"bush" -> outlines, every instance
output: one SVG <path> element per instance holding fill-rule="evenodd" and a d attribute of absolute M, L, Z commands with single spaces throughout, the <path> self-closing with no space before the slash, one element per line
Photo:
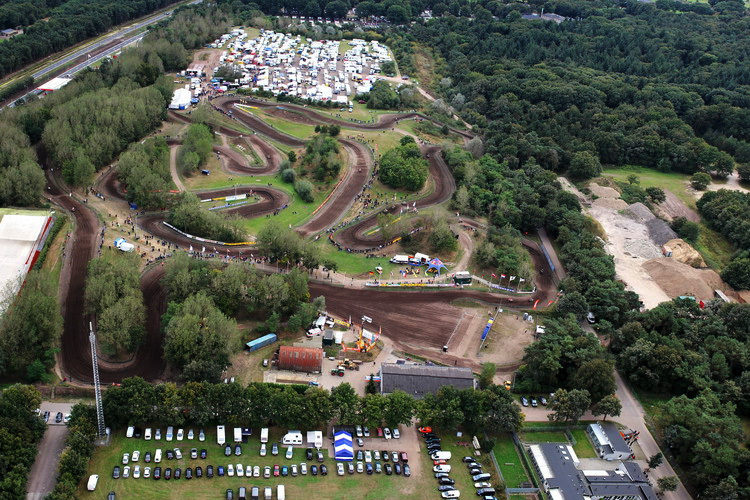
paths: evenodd
<path fill-rule="evenodd" d="M 295 190 L 302 200 L 310 204 L 314 199 L 313 194 L 313 187 L 312 183 L 306 180 L 299 180 L 294 183 Z"/>
<path fill-rule="evenodd" d="M 679 237 L 692 243 L 696 242 L 700 234 L 700 225 L 688 220 L 684 217 L 678 217 L 673 220 L 670 227 L 677 233 Z"/>
<path fill-rule="evenodd" d="M 734 288 L 740 290 L 746 290 L 750 289 L 750 258 L 735 258 L 724 269 L 721 274 L 722 279 Z"/>
<path fill-rule="evenodd" d="M 575 180 L 588 180 L 601 174 L 602 168 L 598 157 L 594 154 L 588 151 L 580 151 L 573 155 L 568 173 L 571 178 Z"/>
<path fill-rule="evenodd" d="M 296 178 L 296 173 L 293 169 L 289 168 L 288 168 L 281 171 L 281 177 L 284 182 L 289 183 L 291 184 L 295 182 Z"/>
<path fill-rule="evenodd" d="M 709 174 L 702 172 L 698 172 L 691 177 L 691 185 L 694 189 L 699 190 L 705 190 L 711 182 L 711 178 Z"/>

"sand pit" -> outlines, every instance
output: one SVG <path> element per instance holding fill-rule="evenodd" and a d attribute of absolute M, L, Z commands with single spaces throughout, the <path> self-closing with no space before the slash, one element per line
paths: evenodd
<path fill-rule="evenodd" d="M 707 269 L 697 269 L 670 258 L 659 258 L 650 260 L 643 264 L 643 267 L 654 280 L 670 298 L 686 295 L 693 296 L 700 300 L 708 301 L 714 298 L 714 290 L 719 289 L 727 292 L 727 286 L 715 271 Z"/>

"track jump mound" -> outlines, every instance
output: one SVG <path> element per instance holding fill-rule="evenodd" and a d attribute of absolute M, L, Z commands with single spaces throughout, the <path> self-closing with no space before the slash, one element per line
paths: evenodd
<path fill-rule="evenodd" d="M 643 267 L 664 292 L 671 298 L 682 296 L 692 296 L 699 300 L 707 301 L 714 298 L 714 291 L 718 289 L 725 292 L 729 291 L 729 288 L 715 271 L 708 269 L 696 269 L 688 265 L 670 258 L 658 258 L 649 260 L 643 264 Z"/>

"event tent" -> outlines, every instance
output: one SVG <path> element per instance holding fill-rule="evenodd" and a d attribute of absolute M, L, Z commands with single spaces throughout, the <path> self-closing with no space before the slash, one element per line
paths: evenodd
<path fill-rule="evenodd" d="M 352 436 L 349 432 L 343 431 L 335 432 L 334 441 L 335 460 L 344 461 L 352 461 L 354 457 Z"/>
<path fill-rule="evenodd" d="M 432 269 L 436 270 L 437 275 L 440 275 L 440 268 L 448 270 L 447 269 L 447 268 L 442 262 L 439 258 L 436 257 L 429 261 L 427 271 L 429 271 Z"/>

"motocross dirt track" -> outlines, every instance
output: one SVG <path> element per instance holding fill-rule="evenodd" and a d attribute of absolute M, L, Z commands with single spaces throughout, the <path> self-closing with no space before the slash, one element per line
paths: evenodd
<path fill-rule="evenodd" d="M 491 305 L 528 308 L 538 299 L 543 307 L 554 298 L 555 288 L 546 262 L 540 252 L 530 249 L 537 270 L 544 270 L 534 278 L 538 288 L 533 295 L 521 298 L 481 292 L 455 289 L 435 291 L 417 290 L 412 291 L 345 288 L 316 282 L 310 282 L 311 297 L 326 295 L 329 311 L 341 317 L 368 315 L 375 319 L 374 327 L 380 328 L 402 348 L 417 354 L 441 355 L 432 351 L 445 343 L 458 323 L 458 309 L 448 303 L 457 298 L 473 299 Z M 52 189 L 48 193 L 53 201 L 68 211 L 75 208 L 76 228 L 68 245 L 71 255 L 60 282 L 69 281 L 63 296 L 64 318 L 63 348 L 61 355 L 63 372 L 78 381 L 92 380 L 88 330 L 88 316 L 84 315 L 84 296 L 86 269 L 89 260 L 93 258 L 100 229 L 96 216 L 87 206 L 68 196 L 48 172 Z M 99 364 L 102 383 L 118 382 L 124 378 L 137 375 L 149 380 L 160 378 L 165 368 L 162 353 L 161 316 L 166 309 L 166 292 L 159 282 L 164 272 L 162 265 L 155 265 L 143 273 L 141 285 L 147 307 L 147 340 L 131 361 L 120 366 L 109 363 Z M 369 176 L 371 162 L 368 152 L 365 161 L 355 148 L 356 164 L 326 205 L 336 207 L 335 211 L 326 207 L 299 230 L 305 234 L 313 234 L 333 224 L 346 209 Z M 437 184 L 432 194 L 417 203 L 418 208 L 447 200 L 455 188 L 455 183 L 436 147 L 429 147 L 430 166 Z M 253 187 L 253 192 L 264 198 L 261 202 L 234 209 L 243 216 L 258 216 L 283 206 L 285 193 L 273 189 Z M 296 147 L 304 146 L 304 141 L 283 134 L 248 113 L 235 109 L 233 115 L 252 129 L 281 143 Z M 193 242 L 161 224 L 164 214 L 140 216 L 139 224 L 154 235 L 187 249 Z M 114 170 L 102 179 L 103 192 L 111 197 L 122 198 L 123 192 Z M 220 249 L 231 257 L 252 253 L 253 246 L 233 246 Z M 365 223 L 372 224 L 372 216 L 352 227 L 362 228 L 349 233 L 353 244 L 364 244 L 358 235 L 365 229 Z M 399 120 L 385 117 L 379 123 L 361 128 L 385 128 Z M 210 192 L 214 197 L 234 193 L 234 188 Z M 172 118 L 190 122 L 187 118 L 175 113 L 169 113 Z M 229 137 L 239 137 L 237 132 L 225 129 Z M 322 115 L 306 110 L 317 118 Z M 352 123 L 338 122 L 351 128 Z M 456 363 L 465 364 L 461 359 L 455 358 Z M 444 356 L 449 363 L 454 357 Z"/>

